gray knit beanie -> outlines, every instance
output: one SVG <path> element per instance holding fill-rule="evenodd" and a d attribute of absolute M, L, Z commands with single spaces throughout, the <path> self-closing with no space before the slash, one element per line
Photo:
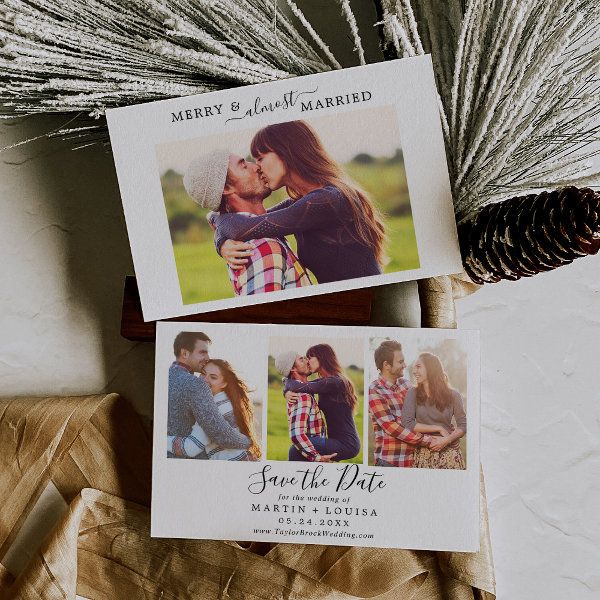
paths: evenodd
<path fill-rule="evenodd" d="M 189 196 L 202 208 L 213 210 L 217 210 L 220 206 L 227 175 L 230 151 L 225 149 L 217 149 L 205 155 L 196 158 L 190 162 L 183 178 L 184 186 Z"/>
<path fill-rule="evenodd" d="M 275 359 L 275 365 L 276 369 L 280 372 L 283 377 L 288 377 L 292 369 L 297 358 L 301 356 L 300 354 L 295 351 L 287 351 L 278 355 Z"/>

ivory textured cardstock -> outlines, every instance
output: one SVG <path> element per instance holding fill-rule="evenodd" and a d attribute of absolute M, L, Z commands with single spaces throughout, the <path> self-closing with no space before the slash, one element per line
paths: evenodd
<path fill-rule="evenodd" d="M 422 56 L 106 111 L 144 316 L 148 320 L 453 273 L 462 270 L 431 60 L 429 56 Z"/>
<path fill-rule="evenodd" d="M 432 329 L 362 328 L 161 322 L 157 323 L 152 506 L 152 536 L 267 541 L 462 551 L 477 551 L 479 542 L 479 332 Z"/>

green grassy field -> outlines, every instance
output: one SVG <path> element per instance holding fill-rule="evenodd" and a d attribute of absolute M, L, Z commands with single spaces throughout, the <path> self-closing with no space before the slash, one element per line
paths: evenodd
<path fill-rule="evenodd" d="M 267 429 L 267 460 L 287 460 L 289 448 L 291 444 L 288 429 L 287 408 L 285 398 L 283 397 L 281 385 L 275 384 L 268 387 Z M 356 371 L 350 375 L 357 392 L 358 402 L 354 420 L 362 443 L 363 431 L 364 399 L 362 379 L 362 371 Z M 362 464 L 363 451 L 361 447 L 361 452 L 354 458 L 343 462 Z"/>
<path fill-rule="evenodd" d="M 226 263 L 217 255 L 213 241 L 208 241 L 194 243 L 175 243 L 173 247 L 183 303 L 190 304 L 232 297 L 234 296 L 233 288 L 229 279 Z"/>
<path fill-rule="evenodd" d="M 168 171 L 162 176 L 161 181 L 180 285 L 183 303 L 188 304 L 233 297 L 233 290 L 228 277 L 225 263 L 216 253 L 213 243 L 213 233 L 206 221 L 207 210 L 201 210 L 189 197 L 183 187 L 181 175 L 173 171 Z M 386 251 L 389 260 L 384 269 L 385 273 L 416 269 L 419 265 L 417 246 L 404 167 L 401 160 L 388 158 L 366 163 L 352 161 L 344 165 L 344 169 L 353 180 L 364 189 L 383 215 L 388 236 Z M 265 202 L 266 208 L 285 198 L 285 189 L 274 192 Z M 295 236 L 288 236 L 288 240 L 295 249 Z"/>
<path fill-rule="evenodd" d="M 233 289 L 228 276 L 226 264 L 217 254 L 212 239 L 195 243 L 189 242 L 175 243 L 173 246 L 176 265 L 184 304 L 190 304 L 212 300 L 234 297 Z M 411 215 L 392 217 L 387 220 L 389 236 L 390 240 L 403 240 L 403 243 L 389 244 L 387 255 L 391 259 L 385 269 L 386 273 L 419 268 L 419 264 L 415 234 Z M 295 248 L 295 240 L 293 236 L 289 236 L 290 244 Z"/>
<path fill-rule="evenodd" d="M 410 202 L 406 177 L 403 162 L 385 162 L 377 161 L 366 164 L 354 162 L 345 163 L 344 168 L 350 178 L 366 191 L 371 199 L 384 216 L 391 216 L 410 213 Z"/>

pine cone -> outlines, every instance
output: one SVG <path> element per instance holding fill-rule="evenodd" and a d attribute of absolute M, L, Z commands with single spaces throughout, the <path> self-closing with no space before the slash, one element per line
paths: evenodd
<path fill-rule="evenodd" d="M 553 269 L 572 262 L 575 258 L 597 253 L 600 249 L 600 193 L 588 188 L 567 187 L 556 191 L 517 197 L 486 206 L 473 217 L 459 226 L 458 231 L 464 266 L 470 278 L 476 283 L 493 283 L 502 279 L 515 280 Z"/>

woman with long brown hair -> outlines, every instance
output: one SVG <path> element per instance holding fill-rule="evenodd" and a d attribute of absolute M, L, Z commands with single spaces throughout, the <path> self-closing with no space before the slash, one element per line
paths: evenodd
<path fill-rule="evenodd" d="M 346 376 L 332 347 L 328 344 L 318 344 L 309 348 L 306 354 L 311 371 L 318 374 L 319 378 L 305 383 L 292 379 L 285 379 L 284 392 L 287 398 L 288 394 L 301 393 L 318 394 L 318 405 L 326 420 L 328 441 L 335 442 L 335 446 L 328 445 L 327 449 L 328 453 L 336 453 L 334 461 L 347 460 L 355 457 L 360 451 L 361 443 L 353 416 L 356 408 L 357 398 L 356 392 L 352 383 Z"/>
<path fill-rule="evenodd" d="M 261 451 L 254 430 L 252 402 L 248 395 L 250 391 L 247 385 L 239 376 L 229 362 L 221 359 L 209 359 L 202 369 L 202 375 L 213 393 L 213 399 L 224 418 L 232 426 L 250 439 L 251 444 L 248 450 L 244 450 L 223 448 L 210 440 L 199 424 L 195 423 L 189 436 L 184 437 L 168 436 L 168 450 L 176 456 L 191 458 L 202 458 L 212 460 L 229 460 L 244 461 L 260 459 Z"/>
<path fill-rule="evenodd" d="M 251 152 L 257 163 L 264 183 L 273 191 L 285 186 L 289 198 L 271 208 L 263 216 L 223 213 L 211 215 L 217 249 L 233 268 L 238 268 L 245 263 L 251 246 L 242 242 L 265 237 L 281 237 L 291 234 L 296 235 L 299 261 L 313 272 L 319 283 L 335 281 L 381 274 L 384 261 L 385 228 L 377 210 L 364 191 L 347 181 L 340 166 L 330 157 L 313 128 L 305 121 L 291 121 L 267 126 L 256 133 L 251 143 Z"/>
<path fill-rule="evenodd" d="M 410 389 L 405 399 L 402 411 L 402 423 L 408 430 L 433 435 L 433 440 L 428 447 L 420 445 L 415 451 L 414 466 L 418 468 L 461 469 L 466 468 L 458 440 L 466 434 L 466 415 L 461 395 L 458 391 L 450 387 L 447 375 L 438 356 L 428 352 L 420 354 L 413 366 L 413 376 L 417 387 Z"/>

